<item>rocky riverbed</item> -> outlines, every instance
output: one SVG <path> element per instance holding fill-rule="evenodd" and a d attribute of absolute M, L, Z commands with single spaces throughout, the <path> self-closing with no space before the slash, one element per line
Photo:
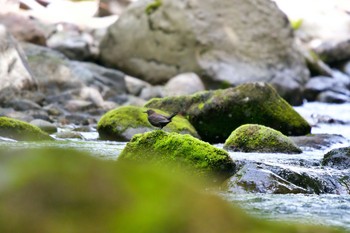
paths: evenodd
<path fill-rule="evenodd" d="M 101 27 L 74 22 L 61 22 L 49 23 L 28 9 L 0 8 L 0 152 L 9 153 L 47 147 L 84 151 L 103 160 L 119 161 L 118 157 L 144 162 L 145 158 L 160 165 L 179 164 L 188 166 L 195 177 L 210 177 L 218 187 L 214 192 L 228 200 L 232 200 L 255 215 L 271 219 L 290 219 L 294 221 L 335 226 L 350 230 L 349 202 L 350 188 L 349 152 L 350 128 L 350 82 L 348 42 L 344 37 L 330 42 L 328 37 L 306 36 L 308 22 L 290 20 L 273 2 L 261 0 L 257 6 L 254 1 L 224 1 L 219 4 L 212 1 L 136 1 L 124 10 L 127 0 L 121 5 L 124 12 L 117 21 L 90 16 L 90 20 L 108 20 Z M 163 114 L 178 113 L 171 123 L 160 132 L 150 125 L 144 112 L 150 107 Z M 45 5 L 41 0 L 26 7 L 49 11 L 50 4 Z M 317 39 L 322 42 L 315 46 Z"/>

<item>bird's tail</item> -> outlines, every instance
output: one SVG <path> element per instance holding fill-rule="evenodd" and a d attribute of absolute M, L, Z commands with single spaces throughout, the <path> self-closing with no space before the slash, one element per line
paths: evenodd
<path fill-rule="evenodd" d="M 172 121 L 170 120 L 178 114 L 178 112 L 175 112 L 172 114 L 168 117 L 167 116 L 168 120 Z"/>

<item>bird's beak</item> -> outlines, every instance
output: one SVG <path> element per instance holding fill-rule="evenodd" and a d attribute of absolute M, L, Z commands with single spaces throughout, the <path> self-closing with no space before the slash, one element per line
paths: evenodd
<path fill-rule="evenodd" d="M 147 113 L 147 111 L 142 112 L 145 113 Z"/>

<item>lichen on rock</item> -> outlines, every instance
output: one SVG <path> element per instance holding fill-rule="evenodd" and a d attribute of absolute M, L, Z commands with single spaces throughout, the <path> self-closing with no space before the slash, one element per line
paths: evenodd
<path fill-rule="evenodd" d="M 151 131 L 157 129 L 149 123 L 147 119 L 147 114 L 144 112 L 149 108 L 145 108 L 133 106 L 124 106 L 112 110 L 103 115 L 98 123 L 97 129 L 101 139 L 115 140 L 120 141 L 129 141 L 135 134 L 140 133 Z M 188 120 L 181 116 L 175 116 L 172 120 L 164 129 L 166 131 L 175 132 L 185 134 L 189 134 L 195 137 L 199 137 L 199 136 L 195 129 L 188 121 Z M 170 115 L 169 113 L 162 111 L 154 109 L 158 113 L 165 115 Z"/>
<path fill-rule="evenodd" d="M 0 117 L 0 136 L 9 138 L 14 139 L 20 141 L 33 141 L 50 140 L 54 140 L 48 134 L 41 130 L 37 127 L 26 122 L 6 117 Z"/>
<path fill-rule="evenodd" d="M 227 178 L 234 173 L 235 164 L 229 156 L 227 152 L 221 149 L 216 148 L 208 143 L 204 142 L 189 135 L 183 135 L 175 133 L 168 133 L 161 130 L 157 130 L 151 132 L 135 135 L 132 139 L 126 146 L 119 156 L 119 160 L 150 162 L 157 165 L 187 169 L 191 173 L 203 177 L 209 177 L 214 176 L 223 179 Z"/>
<path fill-rule="evenodd" d="M 277 153 L 302 153 L 301 149 L 290 139 L 282 133 L 271 128 L 260 125 L 254 124 L 247 124 L 241 126 L 234 131 L 232 133 L 225 143 L 224 148 L 228 150 L 247 152 Z"/>

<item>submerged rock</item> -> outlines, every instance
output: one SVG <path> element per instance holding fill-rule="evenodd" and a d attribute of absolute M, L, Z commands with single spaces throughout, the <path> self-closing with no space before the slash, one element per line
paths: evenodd
<path fill-rule="evenodd" d="M 267 169 L 263 169 L 257 164 L 252 163 L 244 166 L 232 177 L 224 183 L 223 188 L 230 192 L 237 193 L 266 193 L 273 194 L 304 193 L 308 193 L 307 190 L 292 183 L 278 175 Z"/>
<path fill-rule="evenodd" d="M 276 153 L 302 153 L 301 149 L 290 139 L 282 133 L 271 128 L 260 125 L 252 124 L 247 124 L 241 126 L 234 131 L 232 133 L 226 141 L 224 147 L 224 149 L 236 151 L 249 152 Z"/>
<path fill-rule="evenodd" d="M 297 193 L 320 194 L 342 194 L 346 195 L 350 193 L 349 184 L 350 179 L 346 172 L 332 172 L 332 174 L 318 166 L 295 167 L 288 164 L 278 164 L 267 162 L 254 162 L 246 160 L 235 160 L 238 168 L 236 174 L 225 181 L 222 187 L 229 192 L 238 193 L 259 193 L 280 194 Z"/>
<path fill-rule="evenodd" d="M 304 149 L 308 150 L 317 149 L 317 150 L 330 148 L 331 147 L 335 145 L 348 145 L 348 140 L 344 137 L 342 135 L 332 134 L 307 134 L 309 135 L 301 136 L 295 136 L 289 137 L 296 145 L 303 148 Z"/>
<path fill-rule="evenodd" d="M 155 108 L 171 112 L 180 111 L 186 114 L 190 122 L 196 129 L 203 140 L 213 143 L 220 142 L 224 142 L 235 129 L 244 124 L 259 124 L 267 126 L 277 130 L 288 136 L 291 135 L 304 135 L 310 133 L 311 129 L 310 125 L 283 99 L 278 94 L 269 84 L 261 83 L 248 83 L 236 87 L 222 90 L 200 92 L 189 96 L 169 97 L 150 100 L 145 106 L 151 108 Z"/>
<path fill-rule="evenodd" d="M 339 169 L 350 169 L 350 147 L 343 147 L 345 148 L 340 148 L 334 149 L 325 154 L 323 159 L 322 161 L 322 165 L 324 166 L 328 166 Z"/>
<path fill-rule="evenodd" d="M 120 232 L 128 233 L 133 232 L 154 233 L 166 232 L 217 233 L 283 232 L 288 233 L 302 232 L 315 233 L 339 233 L 343 231 L 322 226 L 307 226 L 303 224 L 287 224 L 254 218 L 247 214 L 237 207 L 215 195 L 204 192 L 202 187 L 195 181 L 181 173 L 170 173 L 163 169 L 151 167 L 146 165 L 138 166 L 96 159 L 76 151 L 58 149 L 26 150 L 4 153 L 0 150 L 1 171 L 7 174 L 1 181 L 0 202 L 0 232 L 73 232 L 80 233 L 103 232 L 115 233 Z"/>
<path fill-rule="evenodd" d="M 17 120 L 5 117 L 0 117 L 0 136 L 1 136 L 21 141 L 34 141 L 49 140 L 53 140 L 49 135 L 35 126 L 22 121 Z"/>
<path fill-rule="evenodd" d="M 119 160 L 149 162 L 163 166 L 169 166 L 169 168 L 178 167 L 186 169 L 192 174 L 205 177 L 210 177 L 214 176 L 215 178 L 224 179 L 233 174 L 235 169 L 235 164 L 226 151 L 217 148 L 207 143 L 188 135 L 182 135 L 175 133 L 167 133 L 161 130 L 158 130 L 142 134 L 135 135 L 132 139 L 126 146 L 119 156 Z"/>
<path fill-rule="evenodd" d="M 97 130 L 101 139 L 113 140 L 122 141 L 129 141 L 134 135 L 138 133 L 142 133 L 154 130 L 155 128 L 148 122 L 146 112 L 147 108 L 138 107 L 134 106 L 125 106 L 110 111 L 103 115 L 99 121 L 97 126 Z M 186 119 L 179 115 L 178 115 L 173 118 L 171 123 L 164 127 L 164 130 L 174 132 L 185 134 L 189 134 L 195 137 L 199 137 L 195 129 Z M 171 114 L 162 111 L 156 110 L 156 112 L 165 115 L 169 115 Z"/>

